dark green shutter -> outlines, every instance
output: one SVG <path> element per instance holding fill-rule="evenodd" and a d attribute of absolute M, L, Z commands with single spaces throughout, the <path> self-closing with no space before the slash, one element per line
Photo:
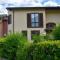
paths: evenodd
<path fill-rule="evenodd" d="M 39 27 L 41 27 L 42 29 L 43 25 L 43 13 L 39 13 Z"/>
<path fill-rule="evenodd" d="M 31 14 L 29 12 L 27 15 L 27 27 L 30 28 L 31 28 Z"/>
<path fill-rule="evenodd" d="M 11 15 L 9 15 L 8 18 L 8 24 L 11 24 Z"/>

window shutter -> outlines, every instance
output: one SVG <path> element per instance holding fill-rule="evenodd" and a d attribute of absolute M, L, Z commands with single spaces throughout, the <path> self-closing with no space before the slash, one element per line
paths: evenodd
<path fill-rule="evenodd" d="M 43 13 L 39 13 L 39 27 L 43 27 Z"/>
<path fill-rule="evenodd" d="M 9 15 L 8 18 L 8 24 L 11 24 L 11 15 Z"/>
<path fill-rule="evenodd" d="M 30 28 L 31 28 L 31 14 L 29 12 L 27 15 L 27 27 Z"/>

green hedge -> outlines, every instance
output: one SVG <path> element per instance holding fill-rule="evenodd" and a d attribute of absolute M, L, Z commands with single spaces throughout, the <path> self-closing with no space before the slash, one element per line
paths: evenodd
<path fill-rule="evenodd" d="M 6 58 L 8 60 L 60 60 L 60 40 L 53 40 L 55 41 L 50 40 L 46 41 L 42 41 L 34 43 L 31 43 L 26 40 L 22 35 L 18 34 L 10 34 L 12 35 L 8 35 L 7 37 L 0 40 L 0 57 Z"/>
<path fill-rule="evenodd" d="M 55 40 L 60 40 L 60 25 L 59 25 L 53 30 L 52 34 Z"/>
<path fill-rule="evenodd" d="M 30 47 L 28 51 L 27 58 L 27 60 L 60 60 L 60 41 L 43 41 L 45 42 L 36 43 L 31 46 Z"/>
<path fill-rule="evenodd" d="M 4 46 L 6 40 L 4 39 L 6 38 L 0 38 L 0 57 L 2 57 Z"/>
<path fill-rule="evenodd" d="M 27 41 L 25 37 L 18 33 L 13 33 L 15 34 L 11 34 L 6 37 L 3 39 L 1 37 L 0 44 L 0 57 L 4 58 L 8 60 L 15 60 L 16 58 L 16 54 L 19 48 L 22 50 L 22 46 L 23 47 L 26 42 L 27 44 Z"/>
<path fill-rule="evenodd" d="M 20 45 L 17 51 L 17 55 L 16 53 L 17 57 L 16 55 L 16 60 L 27 60 L 27 56 L 29 49 L 29 48 L 31 45 L 31 43 L 27 42 L 26 42 L 23 47 L 20 47 Z M 29 59 L 28 58 L 28 60 L 29 60 Z"/>

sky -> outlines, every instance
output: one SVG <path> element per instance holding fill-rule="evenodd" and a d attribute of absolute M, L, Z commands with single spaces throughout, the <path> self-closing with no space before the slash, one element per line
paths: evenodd
<path fill-rule="evenodd" d="M 7 12 L 6 7 L 35 7 L 48 6 L 60 6 L 60 0 L 5 0 L 7 1 L 3 0 L 0 0 L 0 14 L 8 14 L 8 10 Z"/>

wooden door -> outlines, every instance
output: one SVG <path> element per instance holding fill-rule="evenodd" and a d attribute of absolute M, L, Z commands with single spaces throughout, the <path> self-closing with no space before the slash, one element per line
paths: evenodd
<path fill-rule="evenodd" d="M 8 21 L 7 20 L 3 20 L 3 36 L 7 35 L 8 25 Z"/>

